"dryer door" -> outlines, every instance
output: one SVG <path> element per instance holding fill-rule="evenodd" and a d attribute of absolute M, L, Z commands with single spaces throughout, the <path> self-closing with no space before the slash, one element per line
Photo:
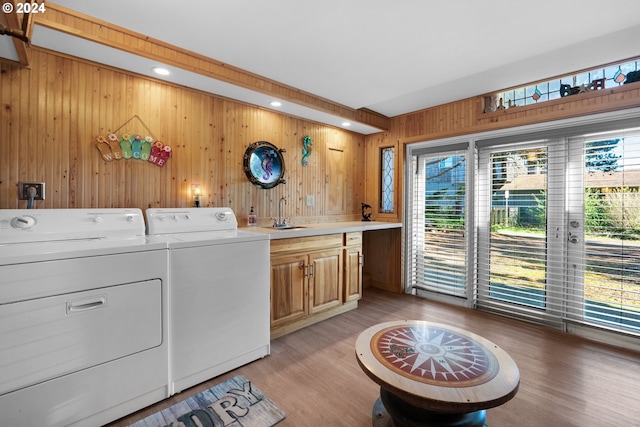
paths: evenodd
<path fill-rule="evenodd" d="M 60 377 L 83 369 L 117 359 L 161 345 L 162 341 L 162 298 L 161 280 L 156 279 L 115 286 L 0 305 L 0 353 L 5 363 L 0 364 L 0 395 L 54 378 Z"/>

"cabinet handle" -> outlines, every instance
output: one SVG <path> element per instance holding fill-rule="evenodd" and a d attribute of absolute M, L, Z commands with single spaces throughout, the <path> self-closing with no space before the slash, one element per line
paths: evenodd
<path fill-rule="evenodd" d="M 299 262 L 298 267 L 300 269 L 304 269 L 305 267 L 305 263 L 303 262 Z"/>
<path fill-rule="evenodd" d="M 310 264 L 308 265 L 309 271 L 308 277 L 313 277 L 314 275 L 314 265 L 312 264 Z"/>
<path fill-rule="evenodd" d="M 363 265 L 364 267 L 364 254 L 361 254 L 359 260 L 361 268 Z"/>

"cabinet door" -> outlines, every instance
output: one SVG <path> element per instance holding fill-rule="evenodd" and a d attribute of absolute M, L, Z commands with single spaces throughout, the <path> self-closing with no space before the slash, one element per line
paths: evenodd
<path fill-rule="evenodd" d="M 308 311 L 307 302 L 308 298 L 306 281 L 307 259 L 307 255 L 293 255 L 289 256 L 279 257 L 271 259 L 271 327 L 278 326 L 304 317 Z"/>
<path fill-rule="evenodd" d="M 310 315 L 342 304 L 342 248 L 309 254 L 309 264 L 311 268 L 309 280 L 309 298 L 310 304 L 309 311 Z"/>
<path fill-rule="evenodd" d="M 325 186 L 327 190 L 326 211 L 329 214 L 347 214 L 347 189 L 346 187 L 348 183 L 344 172 L 347 171 L 347 153 L 343 148 L 333 147 L 328 147 L 326 154 L 326 164 L 327 172 L 325 178 Z"/>
<path fill-rule="evenodd" d="M 362 247 L 351 247 L 345 249 L 345 265 L 344 300 L 345 302 L 360 299 L 362 295 Z"/>

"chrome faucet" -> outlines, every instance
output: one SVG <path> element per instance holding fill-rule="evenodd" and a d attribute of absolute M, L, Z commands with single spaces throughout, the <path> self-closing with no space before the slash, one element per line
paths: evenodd
<path fill-rule="evenodd" d="M 285 203 L 284 204 L 288 204 L 286 197 L 282 197 L 279 201 L 279 205 L 278 218 L 274 220 L 274 227 L 282 227 L 287 226 L 286 221 L 283 217 L 283 201 Z"/>

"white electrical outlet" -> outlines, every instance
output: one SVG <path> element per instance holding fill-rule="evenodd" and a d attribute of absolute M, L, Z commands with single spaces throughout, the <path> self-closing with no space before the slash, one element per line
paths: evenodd
<path fill-rule="evenodd" d="M 312 195 L 307 195 L 306 198 L 306 204 L 309 208 L 310 207 L 315 205 L 315 197 Z"/>
<path fill-rule="evenodd" d="M 45 200 L 45 183 L 19 182 L 19 200 L 27 200 L 33 197 L 34 200 Z"/>

